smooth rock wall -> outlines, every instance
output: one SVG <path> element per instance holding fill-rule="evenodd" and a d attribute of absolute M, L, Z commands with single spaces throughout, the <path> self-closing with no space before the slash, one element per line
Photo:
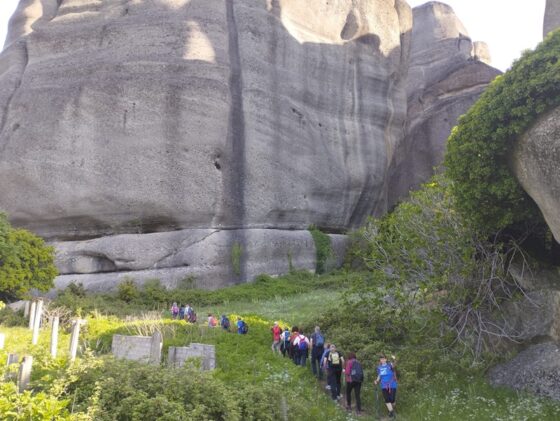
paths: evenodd
<path fill-rule="evenodd" d="M 468 67 L 475 52 L 486 60 L 486 49 L 474 46 L 452 9 L 434 1 L 413 12 L 404 0 L 151 0 L 22 0 L 10 22 L 7 45 L 0 57 L 0 204 L 15 225 L 34 230 L 56 245 L 61 276 L 57 280 L 58 287 L 77 280 L 94 289 L 111 289 L 127 275 L 141 282 L 155 276 L 171 287 L 186 276 L 194 276 L 199 286 L 214 288 L 251 279 L 259 273 L 284 274 L 288 267 L 286 256 L 293 252 L 294 267 L 312 270 L 316 264 L 307 228 L 313 224 L 328 232 L 342 232 L 360 225 L 368 215 L 380 215 L 433 173 L 431 168 L 441 161 L 445 140 L 456 119 L 478 96 L 494 73 L 483 63 Z M 233 271 L 230 253 L 236 243 L 248 252 L 238 274 Z M 346 240 L 333 236 L 339 262 Z"/>
<path fill-rule="evenodd" d="M 305 229 L 312 223 L 332 231 L 359 225 L 369 213 L 382 213 L 387 207 L 386 168 L 401 137 L 406 111 L 404 88 L 408 54 L 401 50 L 401 34 L 410 29 L 410 17 L 389 0 L 362 1 L 308 2 L 278 1 L 250 1 L 162 0 L 141 2 L 66 0 L 48 18 L 35 12 L 33 24 L 23 1 L 12 19 L 8 47 L 0 58 L 4 72 L 0 76 L 2 126 L 0 134 L 0 205 L 16 225 L 27 227 L 46 237 L 70 240 L 132 232 L 170 231 L 180 229 L 262 228 Z"/>
<path fill-rule="evenodd" d="M 491 59 L 488 47 L 485 43 L 477 42 L 473 43 L 466 29 L 449 5 L 438 2 L 429 2 L 413 9 L 413 24 L 410 65 L 407 89 L 408 99 L 406 137 L 399 145 L 389 172 L 390 187 L 389 203 L 394 204 L 406 197 L 410 191 L 416 189 L 434 174 L 434 170 L 442 163 L 446 147 L 447 139 L 458 118 L 472 106 L 488 85 L 501 72 L 490 66 Z"/>
<path fill-rule="evenodd" d="M 560 0 L 546 0 L 545 14 L 544 18 L 543 31 L 543 37 L 546 37 L 548 33 L 560 27 Z"/>
<path fill-rule="evenodd" d="M 181 281 L 191 277 L 195 287 L 215 289 L 228 284 L 253 279 L 260 274 L 278 275 L 287 273 L 291 270 L 307 270 L 313 272 L 316 266 L 316 251 L 313 239 L 308 230 L 298 231 L 268 230 L 259 229 L 247 230 L 198 230 L 194 229 L 163 233 L 141 234 L 126 234 L 83 241 L 54 243 L 57 253 L 57 265 L 62 274 L 54 281 L 57 288 L 63 288 L 72 282 L 82 283 L 86 289 L 98 291 L 113 290 L 125 279 L 134 279 L 139 285 L 150 279 L 160 279 L 165 287 L 174 288 L 181 285 Z M 345 235 L 330 235 L 333 253 L 330 268 L 342 265 L 347 240 Z M 241 250 L 237 265 L 234 253 L 234 246 Z"/>
<path fill-rule="evenodd" d="M 557 242 L 560 242 L 560 215 L 558 211 L 560 207 L 560 158 L 560 106 L 544 115 L 524 134 L 515 143 L 511 159 L 511 167 L 515 176 L 523 188 L 537 204 L 553 234 Z"/>

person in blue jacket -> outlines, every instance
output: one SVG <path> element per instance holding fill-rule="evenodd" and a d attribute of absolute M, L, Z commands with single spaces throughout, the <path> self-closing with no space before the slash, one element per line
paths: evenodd
<path fill-rule="evenodd" d="M 242 317 L 238 317 L 237 320 L 236 327 L 237 325 L 237 333 L 240 334 L 247 334 L 248 330 L 248 327 L 246 323 L 240 318 Z"/>
<path fill-rule="evenodd" d="M 381 354 L 379 359 L 380 363 L 377 368 L 377 377 L 374 383 L 376 384 L 380 384 L 385 403 L 389 412 L 389 417 L 391 418 L 395 416 L 394 409 L 396 399 L 397 385 L 397 380 L 395 371 L 396 363 L 396 358 L 392 355 L 392 362 L 388 363 L 385 355 Z"/>

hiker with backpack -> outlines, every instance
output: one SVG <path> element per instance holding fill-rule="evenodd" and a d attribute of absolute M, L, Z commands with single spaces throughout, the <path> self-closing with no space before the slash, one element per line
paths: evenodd
<path fill-rule="evenodd" d="M 349 352 L 347 356 L 347 361 L 344 369 L 346 385 L 346 408 L 348 411 L 352 411 L 351 400 L 351 396 L 352 390 L 354 390 L 356 405 L 356 414 L 361 415 L 361 402 L 360 395 L 362 383 L 364 379 L 363 369 L 356 357 L 355 353 Z"/>
<path fill-rule="evenodd" d="M 379 358 L 380 363 L 377 368 L 377 379 L 374 381 L 375 385 L 380 384 L 385 403 L 389 413 L 389 417 L 391 418 L 395 416 L 395 405 L 397 388 L 396 367 L 396 360 L 395 356 L 392 356 L 392 362 L 388 363 L 385 355 L 381 354 Z"/>
<path fill-rule="evenodd" d="M 170 310 L 173 319 L 177 319 L 179 312 L 179 307 L 178 307 L 176 302 L 173 302 L 173 303 Z"/>
<path fill-rule="evenodd" d="M 217 321 L 213 314 L 209 313 L 208 316 L 208 327 L 210 327 L 212 328 L 217 326 Z"/>
<path fill-rule="evenodd" d="M 337 351 L 335 344 L 331 344 L 330 349 L 325 359 L 324 364 L 327 368 L 328 378 L 329 385 L 331 386 L 331 395 L 333 400 L 335 401 L 341 398 L 341 377 L 343 369 L 344 363 L 344 359 L 342 355 Z"/>
<path fill-rule="evenodd" d="M 300 331 L 296 338 L 294 340 L 293 344 L 296 351 L 296 364 L 301 366 L 305 366 L 307 360 L 309 348 L 310 343 L 308 338 Z"/>
<path fill-rule="evenodd" d="M 178 316 L 179 320 L 184 320 L 185 314 L 185 306 L 182 304 L 181 304 L 179 309 L 179 313 Z"/>
<path fill-rule="evenodd" d="M 285 328 L 281 335 L 281 347 L 280 347 L 283 357 L 289 356 L 290 350 L 290 332 L 288 327 L 285 327 Z"/>
<path fill-rule="evenodd" d="M 310 336 L 311 356 L 311 365 L 313 374 L 320 380 L 322 379 L 321 362 L 321 358 L 323 354 L 324 350 L 324 337 L 321 332 L 319 326 L 315 326 L 315 332 Z"/>
<path fill-rule="evenodd" d="M 196 314 L 190 304 L 187 304 L 185 310 L 184 316 L 187 321 L 191 323 L 195 323 L 196 321 Z"/>
<path fill-rule="evenodd" d="M 279 327 L 278 322 L 274 322 L 274 324 L 271 330 L 273 338 L 272 346 L 271 347 L 273 354 L 278 353 L 276 354 L 280 355 L 281 338 L 282 330 L 280 326 Z"/>
<path fill-rule="evenodd" d="M 224 314 L 222 314 L 220 322 L 220 326 L 226 331 L 229 331 L 230 327 L 230 321 L 228 317 Z"/>
<path fill-rule="evenodd" d="M 325 343 L 323 352 L 321 356 L 320 363 L 320 369 L 322 373 L 323 371 L 327 372 L 327 382 L 326 389 L 330 391 L 330 384 L 328 378 L 328 369 L 326 363 L 327 359 L 326 358 L 330 352 L 330 343 Z"/>
<path fill-rule="evenodd" d="M 248 332 L 248 326 L 245 321 L 243 321 L 241 317 L 238 317 L 237 320 L 237 333 L 240 334 L 247 334 Z"/>
<path fill-rule="evenodd" d="M 295 339 L 296 339 L 299 334 L 299 329 L 297 326 L 293 326 L 291 334 L 289 340 L 289 355 L 293 362 L 294 362 L 297 366 L 298 362 L 297 360 L 298 356 L 297 350 L 294 344 Z"/>

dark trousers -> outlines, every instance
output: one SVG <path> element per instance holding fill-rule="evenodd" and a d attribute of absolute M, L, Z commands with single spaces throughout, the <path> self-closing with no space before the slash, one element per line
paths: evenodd
<path fill-rule="evenodd" d="M 322 379 L 322 371 L 320 366 L 322 353 L 323 353 L 323 348 L 322 346 L 320 347 L 313 347 L 311 355 L 311 365 L 313 374 L 319 378 L 317 379 Z"/>
<path fill-rule="evenodd" d="M 307 349 L 306 351 L 299 351 L 299 358 L 298 365 L 304 366 L 304 367 L 306 366 L 306 362 L 308 355 Z"/>
<path fill-rule="evenodd" d="M 346 384 L 346 397 L 347 405 L 350 409 L 351 405 L 351 393 L 353 389 L 354 391 L 356 403 L 356 407 L 357 411 L 361 411 L 361 400 L 360 395 L 362 382 L 351 382 Z"/>
<path fill-rule="evenodd" d="M 281 346 L 280 348 L 283 356 L 285 357 L 288 352 L 288 356 L 289 354 L 289 349 L 290 343 L 285 341 L 283 341 L 281 342 Z"/>
<path fill-rule="evenodd" d="M 331 395 L 333 400 L 337 398 L 341 393 L 341 380 L 342 368 L 328 368 L 328 382 L 331 387 Z"/>

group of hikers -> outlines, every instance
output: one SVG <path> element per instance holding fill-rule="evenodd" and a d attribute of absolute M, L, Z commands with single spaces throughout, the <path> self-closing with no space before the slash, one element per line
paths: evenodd
<path fill-rule="evenodd" d="M 337 349 L 335 344 L 326 342 L 320 329 L 317 325 L 309 337 L 305 336 L 302 330 L 295 326 L 291 330 L 287 327 L 282 329 L 276 321 L 271 329 L 273 340 L 271 348 L 273 353 L 291 358 L 296 365 L 306 367 L 309 356 L 313 373 L 320 381 L 323 377 L 323 373 L 326 372 L 327 382 L 327 389 L 330 389 L 332 400 L 338 402 L 342 397 L 342 377 L 346 384 L 346 409 L 352 411 L 352 391 L 354 392 L 357 416 L 361 414 L 361 387 L 364 380 L 364 375 L 362 365 L 356 358 L 355 353 L 349 352 L 345 358 Z M 381 353 L 377 370 L 377 376 L 374 382 L 375 385 L 380 385 L 389 417 L 395 417 L 397 383 L 396 370 L 396 359 L 393 355 L 390 363 L 385 355 Z"/>
<path fill-rule="evenodd" d="M 273 340 L 271 348 L 273 353 L 289 358 L 297 365 L 303 367 L 307 366 L 307 360 L 310 359 L 312 372 L 321 381 L 326 371 L 327 387 L 330 391 L 332 399 L 337 402 L 342 398 L 342 378 L 346 385 L 346 409 L 352 411 L 352 392 L 354 392 L 357 416 L 361 414 L 361 389 L 364 378 L 363 369 L 354 352 L 349 352 L 345 358 L 333 343 L 326 342 L 323 334 L 317 325 L 312 333 L 308 338 L 296 325 L 290 329 L 286 326 L 283 330 L 276 321 L 271 329 Z M 390 363 L 385 354 L 380 354 L 377 369 L 377 375 L 374 384 L 380 386 L 389 417 L 395 417 L 397 384 L 396 359 L 393 355 Z M 170 310 L 172 318 L 184 320 L 194 324 L 197 320 L 196 313 L 189 304 L 179 306 L 174 302 Z M 229 318 L 224 313 L 220 318 L 219 323 L 214 314 L 208 313 L 208 327 L 213 328 L 219 326 L 230 333 L 231 325 Z M 248 324 L 239 316 L 236 323 L 237 334 L 248 334 Z"/>
<path fill-rule="evenodd" d="M 196 313 L 190 304 L 184 305 L 179 305 L 174 301 L 170 309 L 171 317 L 177 320 L 185 320 L 190 323 L 197 323 L 197 317 Z M 236 323 L 237 333 L 242 334 L 248 334 L 248 326 L 244 320 L 239 316 Z M 219 323 L 220 327 L 227 331 L 230 331 L 231 324 L 229 319 L 224 313 L 220 319 Z M 214 315 L 208 312 L 208 327 L 218 327 L 218 321 Z"/>
<path fill-rule="evenodd" d="M 185 320 L 191 323 L 196 323 L 197 319 L 196 313 L 189 303 L 185 307 L 182 303 L 179 307 L 175 301 L 171 307 L 170 311 L 173 319 Z"/>

